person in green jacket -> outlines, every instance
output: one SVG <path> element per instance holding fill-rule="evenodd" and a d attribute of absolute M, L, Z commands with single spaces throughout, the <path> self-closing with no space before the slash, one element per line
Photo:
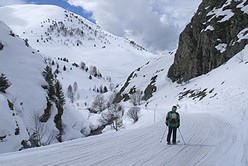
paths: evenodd
<path fill-rule="evenodd" d="M 171 111 L 168 112 L 166 118 L 166 127 L 167 125 L 169 129 L 168 131 L 167 140 L 167 144 L 171 144 L 170 139 L 171 141 L 171 134 L 173 133 L 172 143 L 175 144 L 176 144 L 176 136 L 177 128 L 179 128 L 180 124 L 180 116 L 178 112 L 176 112 L 177 108 L 176 106 L 173 106 Z"/>

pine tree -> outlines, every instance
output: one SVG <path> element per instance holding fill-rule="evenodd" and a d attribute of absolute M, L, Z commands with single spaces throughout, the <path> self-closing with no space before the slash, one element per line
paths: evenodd
<path fill-rule="evenodd" d="M 0 40 L 0 50 L 2 50 L 4 46 L 1 42 Z"/>
<path fill-rule="evenodd" d="M 43 76 L 48 84 L 52 84 L 54 80 L 54 77 L 52 72 L 52 68 L 48 66 L 46 66 L 46 67 L 42 73 Z"/>
<path fill-rule="evenodd" d="M 55 92 L 54 85 L 53 84 L 49 84 L 48 89 L 48 96 L 51 101 L 54 101 L 55 99 L 54 94 L 55 96 Z"/>
<path fill-rule="evenodd" d="M 62 121 L 63 109 L 64 111 L 63 107 L 65 103 L 64 92 L 63 94 L 62 86 L 58 80 L 57 81 L 55 85 L 55 95 L 56 97 L 55 102 L 58 112 L 55 116 L 54 119 L 55 125 L 56 123 L 56 127 L 59 131 L 59 134 L 57 136 L 57 140 L 60 142 L 62 142 L 62 136 L 63 130 Z"/>
<path fill-rule="evenodd" d="M 106 86 L 104 86 L 104 88 L 103 93 L 109 92 L 108 91 L 108 90 Z"/>
<path fill-rule="evenodd" d="M 28 42 L 28 39 L 25 39 L 24 41 L 26 46 L 29 47 L 30 46 Z"/>
<path fill-rule="evenodd" d="M 65 100 L 63 91 L 62 86 L 58 80 L 57 79 L 55 86 L 55 95 L 56 97 L 55 101 L 57 108 L 62 108 L 65 103 Z"/>
<path fill-rule="evenodd" d="M 11 85 L 11 84 L 4 74 L 2 73 L 1 72 L 0 81 L 0 92 L 6 93 L 6 89 L 10 87 Z"/>
<path fill-rule="evenodd" d="M 54 79 L 55 81 L 54 76 L 52 70 L 52 68 L 48 66 L 47 65 L 43 72 L 43 74 L 42 72 L 43 76 L 48 84 L 48 89 L 47 87 L 48 91 L 48 95 L 49 99 L 53 101 L 54 99 L 55 92 L 54 87 Z"/>

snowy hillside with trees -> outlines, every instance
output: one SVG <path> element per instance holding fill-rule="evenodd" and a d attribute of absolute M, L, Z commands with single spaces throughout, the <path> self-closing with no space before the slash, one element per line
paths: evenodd
<path fill-rule="evenodd" d="M 139 106 L 141 108 L 139 121 L 135 124 L 138 128 L 131 130 L 125 130 L 117 132 L 110 132 L 105 134 L 72 141 L 61 144 L 26 150 L 16 153 L 8 153 L 0 155 L 0 160 L 3 165 L 16 165 L 21 162 L 25 165 L 31 165 L 39 163 L 38 165 L 107 165 L 150 165 L 156 163 L 155 165 L 212 165 L 236 165 L 243 166 L 247 165 L 247 139 L 248 135 L 247 126 L 247 107 L 248 91 L 247 82 L 248 48 L 246 47 L 243 51 L 235 56 L 225 64 L 206 75 L 193 79 L 186 84 L 180 85 L 173 83 L 168 79 L 163 76 L 168 68 L 164 68 L 164 64 L 168 63 L 172 63 L 173 55 L 149 62 L 151 66 L 155 64 L 163 71 L 149 70 L 150 66 L 143 67 L 137 74 L 136 80 L 137 76 L 150 75 L 154 75 L 154 71 L 158 76 L 158 90 L 150 101 L 147 107 L 143 104 Z M 165 140 L 165 136 L 162 140 L 163 133 L 167 130 L 164 122 L 165 114 L 170 110 L 172 105 L 178 105 L 178 111 L 181 115 L 181 123 L 180 132 L 178 132 L 179 145 L 166 145 Z M 142 88 L 143 80 L 136 81 L 137 88 Z M 239 58 L 241 55 L 244 55 L 242 63 Z"/>
<path fill-rule="evenodd" d="M 110 73 L 112 78 L 118 82 L 122 81 L 135 69 L 153 57 L 155 56 L 148 52 L 143 48 L 134 42 L 111 34 L 105 31 L 98 25 L 92 23 L 82 17 L 57 6 L 47 5 L 14 5 L 12 6 L 0 7 L 0 19 L 6 23 L 12 30 L 22 38 L 27 40 L 33 48 L 37 49 L 41 54 L 54 60 L 66 58 L 71 64 L 75 63 L 79 65 L 81 62 L 85 63 L 87 67 L 94 66 L 101 72 L 104 77 L 110 77 Z M 117 72 L 113 76 L 113 71 Z"/>
<path fill-rule="evenodd" d="M 22 5 L 14 5 L 16 6 L 0 7 L 1 18 L 11 29 L 1 22 L 1 57 L 1 73 L 6 80 L 10 82 L 10 86 L 2 91 L 3 108 L 12 110 L 14 118 L 9 118 L 10 115 L 2 116 L 3 119 L 12 119 L 13 123 L 11 128 L 1 128 L 0 137 L 4 137 L 3 141 L 0 145 L 1 153 L 33 147 L 37 147 L 96 134 L 101 133 L 104 128 L 109 125 L 110 130 L 112 123 L 116 122 L 115 129 L 124 128 L 124 122 L 119 120 L 123 115 L 124 108 L 120 105 L 111 106 L 116 85 L 125 79 L 131 71 L 155 56 L 148 52 L 132 41 L 112 35 L 104 31 L 98 26 L 77 15 L 56 6 Z M 3 127 L 6 120 L 0 122 Z M 32 15 L 28 14 L 27 11 L 32 11 Z M 11 106 L 6 105 L 7 100 Z M 15 135 L 15 129 L 18 134 Z"/>
<path fill-rule="evenodd" d="M 25 127 L 25 123 L 23 118 L 28 118 L 28 116 L 32 116 L 31 111 L 34 113 L 39 110 L 44 109 L 44 105 L 40 104 L 45 102 L 45 92 L 42 88 L 41 85 L 45 83 L 45 82 L 41 74 L 42 71 L 45 66 L 43 62 L 43 58 L 23 40 L 19 38 L 2 22 L 0 22 L 1 33 L 0 40 L 3 47 L 0 51 L 1 59 L 0 63 L 1 77 L 1 87 L 6 84 L 3 80 L 3 74 L 9 85 L 1 91 L 1 129 L 0 133 L 1 137 L 5 137 L 4 140 L 9 140 L 1 143 L 1 153 L 7 151 L 18 150 L 21 141 L 28 138 L 28 134 Z"/>
<path fill-rule="evenodd" d="M 248 166 L 248 83 L 248 47 L 247 43 L 248 39 L 246 25 L 248 0 L 237 1 L 227 0 L 204 0 L 197 12 L 180 37 L 178 50 L 155 57 L 131 41 L 114 36 L 104 31 L 99 27 L 73 14 L 52 6 L 22 5 L 0 7 L 0 17 L 12 30 L 2 22 L 0 26 L 0 54 L 1 58 L 0 65 L 0 99 L 1 103 L 0 132 L 0 163 L 4 165 L 112 165 L 163 165 L 176 166 L 181 165 L 192 166 L 227 165 Z M 177 134 L 177 145 L 166 145 L 166 137 L 168 129 L 165 124 L 165 115 L 176 105 L 181 121 Z M 33 12 L 32 17 L 24 12 L 27 8 Z M 191 54 L 190 49 L 195 50 L 195 55 Z M 210 22 L 202 21 L 202 17 Z M 222 28 L 222 24 L 230 25 Z M 242 23 L 237 21 L 242 17 Z M 228 38 L 222 36 L 228 33 Z M 207 66 L 212 70 L 206 71 Z M 230 44 L 221 45 L 226 42 Z"/>
<path fill-rule="evenodd" d="M 106 107 L 105 104 L 99 107 L 94 105 L 101 105 L 102 101 L 107 103 L 112 100 L 115 90 L 116 85 L 125 80 L 128 75 L 134 70 L 156 56 L 143 48 L 134 42 L 111 34 L 101 29 L 101 27 L 90 22 L 83 18 L 60 7 L 49 5 L 14 5 L 12 6 L 5 6 L 0 8 L 0 19 L 4 21 L 18 36 L 24 39 L 27 43 L 44 57 L 47 65 L 51 67 L 57 78 L 60 82 L 62 86 L 66 100 L 75 110 L 79 110 L 86 120 L 85 124 L 89 123 L 90 129 L 92 131 L 99 128 L 100 132 L 104 127 L 99 120 L 101 117 L 100 112 Z M 70 125 L 75 127 L 79 130 L 83 131 L 86 130 L 83 135 L 94 134 L 89 132 L 88 127 L 82 130 L 81 126 L 84 120 L 80 120 L 80 122 L 70 122 Z"/>
<path fill-rule="evenodd" d="M 47 82 L 48 80 L 47 70 L 49 67 L 42 56 L 35 50 L 31 48 L 27 42 L 19 37 L 2 22 L 1 23 L 1 36 L 0 36 L 2 48 L 0 53 L 1 57 L 0 68 L 1 66 L 1 106 L 2 116 L 0 133 L 3 138 L 1 144 L 1 153 L 11 151 L 16 151 L 30 146 L 35 147 L 52 143 L 58 142 L 61 136 L 64 135 L 64 140 L 67 140 L 84 136 L 80 131 L 85 127 L 89 129 L 84 132 L 90 131 L 88 125 L 75 129 L 71 123 L 82 123 L 83 119 L 82 114 L 63 102 L 64 94 L 61 90 L 62 87 L 58 79 L 53 78 L 52 82 Z M 56 117 L 59 113 L 59 108 L 61 104 L 65 104 L 63 117 L 59 117 L 63 119 L 63 134 L 59 130 L 59 120 L 56 120 Z"/>

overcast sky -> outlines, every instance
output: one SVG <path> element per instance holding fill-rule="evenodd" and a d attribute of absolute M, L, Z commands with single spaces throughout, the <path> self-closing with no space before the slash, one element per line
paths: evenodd
<path fill-rule="evenodd" d="M 98 24 L 104 29 L 109 32 L 119 36 L 127 37 L 137 42 L 143 46 L 153 51 L 160 51 L 176 49 L 178 42 L 179 35 L 191 18 L 202 0 L 0 0 L 0 5 L 20 3 L 56 4 L 92 20 Z M 88 12 L 83 11 L 79 12 L 82 8 Z"/>
<path fill-rule="evenodd" d="M 15 4 L 22 4 L 27 3 L 23 0 L 0 0 L 0 6 L 10 5 Z"/>

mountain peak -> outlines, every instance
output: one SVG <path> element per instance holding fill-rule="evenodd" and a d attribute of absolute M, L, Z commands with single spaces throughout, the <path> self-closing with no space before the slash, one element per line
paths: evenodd
<path fill-rule="evenodd" d="M 150 53 L 133 41 L 120 37 L 116 36 L 105 31 L 100 26 L 93 23 L 78 15 L 57 6 L 49 5 L 12 5 L 10 6 L 0 7 L 0 19 L 4 21 L 14 32 L 22 38 L 27 40 L 33 48 L 37 49 L 43 55 L 47 57 L 57 58 L 65 57 L 71 61 L 77 62 L 78 64 L 82 61 L 87 62 L 91 65 L 97 66 L 102 71 L 107 70 L 105 75 L 110 75 L 114 71 L 118 71 L 117 77 L 124 79 L 133 70 L 138 66 L 143 64 L 154 55 Z M 109 66 L 109 61 L 116 63 Z M 125 67 L 129 65 L 129 69 L 127 71 Z M 123 65 L 123 68 L 118 67 Z M 100 58 L 97 56 L 101 54 Z"/>
<path fill-rule="evenodd" d="M 98 47 L 104 48 L 108 45 L 113 45 L 117 46 L 126 45 L 134 47 L 139 50 L 146 50 L 134 42 L 111 34 L 105 31 L 99 26 L 76 14 L 57 6 L 51 5 L 37 5 L 29 4 L 27 5 L 13 5 L 0 8 L 0 12 L 1 14 L 0 18 L 8 25 L 12 28 L 14 32 L 18 34 L 22 38 L 27 38 L 32 45 L 37 43 L 62 45 L 71 46 Z"/>

